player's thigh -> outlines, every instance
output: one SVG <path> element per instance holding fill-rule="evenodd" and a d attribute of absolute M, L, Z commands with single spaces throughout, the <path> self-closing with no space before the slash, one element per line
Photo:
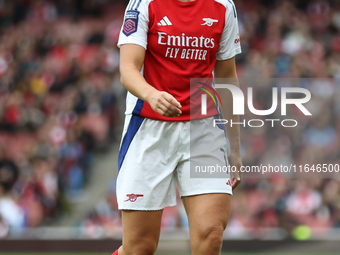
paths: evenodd
<path fill-rule="evenodd" d="M 208 194 L 204 194 L 191 196 L 182 197 L 183 202 L 188 216 L 190 232 L 191 237 L 194 242 L 197 239 L 202 239 L 210 233 L 216 231 L 222 233 L 226 227 L 228 223 L 230 215 L 230 209 L 231 195 L 223 193 L 212 193 Z"/>
<path fill-rule="evenodd" d="M 161 221 L 163 210 L 151 211 L 122 210 L 123 239 L 123 246 L 130 247 L 139 243 L 146 245 L 155 245 L 157 246 L 160 234 L 161 225 Z"/>

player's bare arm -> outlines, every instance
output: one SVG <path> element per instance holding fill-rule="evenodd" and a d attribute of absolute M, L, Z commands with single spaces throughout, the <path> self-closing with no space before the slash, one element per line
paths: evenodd
<path fill-rule="evenodd" d="M 137 97 L 149 103 L 152 109 L 163 116 L 168 117 L 177 117 L 181 115 L 181 104 L 170 94 L 164 91 L 160 91 L 156 89 L 152 86 L 146 82 L 141 72 L 143 65 L 145 57 L 145 49 L 141 46 L 133 44 L 127 44 L 121 46 L 120 53 L 120 64 L 121 82 L 124 87 L 131 93 Z"/>
<path fill-rule="evenodd" d="M 231 172 L 232 189 L 234 189 L 238 186 L 241 181 L 241 173 L 240 169 L 242 165 L 242 161 L 240 151 L 240 132 L 239 125 L 233 125 L 232 127 L 229 125 L 225 125 L 227 135 L 230 143 L 230 147 L 229 162 L 231 166 L 235 166 L 238 171 L 236 172 Z M 231 84 L 235 86 L 239 87 L 236 70 L 235 57 L 227 60 L 217 60 L 214 71 L 215 78 L 228 78 Z M 239 115 L 233 115 L 233 100 L 232 95 L 230 91 L 226 89 L 217 89 L 222 101 L 222 115 L 224 119 L 233 120 L 233 122 L 239 122 Z"/>

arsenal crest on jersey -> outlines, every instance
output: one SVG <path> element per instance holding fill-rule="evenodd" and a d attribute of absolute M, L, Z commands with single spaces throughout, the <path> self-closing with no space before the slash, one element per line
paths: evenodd
<path fill-rule="evenodd" d="M 126 36 L 128 36 L 136 32 L 138 27 L 138 25 L 139 11 L 134 10 L 130 10 L 126 12 L 125 19 L 124 23 L 123 32 Z"/>

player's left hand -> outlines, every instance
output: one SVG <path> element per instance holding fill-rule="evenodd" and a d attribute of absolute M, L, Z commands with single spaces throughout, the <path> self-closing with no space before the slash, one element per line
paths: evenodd
<path fill-rule="evenodd" d="M 232 187 L 233 191 L 240 183 L 242 178 L 241 165 L 242 167 L 242 159 L 240 153 L 241 152 L 231 152 L 228 158 L 230 166 L 231 168 L 232 166 L 234 170 L 229 172 L 231 172 L 231 179 Z M 235 170 L 236 167 L 236 172 Z"/>

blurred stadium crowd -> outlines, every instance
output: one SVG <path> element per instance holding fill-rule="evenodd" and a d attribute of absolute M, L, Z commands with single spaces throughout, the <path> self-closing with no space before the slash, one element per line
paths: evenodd
<path fill-rule="evenodd" d="M 119 57 L 116 46 L 122 14 L 122 9 L 105 1 L 22 1 L 0 1 L 0 159 L 0 220 L 16 228 L 41 226 L 68 210 L 69 202 L 81 199 L 82 191 L 91 174 L 93 152 L 105 150 L 114 134 L 114 129 L 118 120 L 116 102 L 117 96 L 124 92 L 119 83 L 118 65 Z"/>
<path fill-rule="evenodd" d="M 91 0 L 74 0 L 46 1 L 23 0 L 19 1 L 0 1 L 0 228 L 6 224 L 14 228 L 32 227 L 47 224 L 53 218 L 67 210 L 69 201 L 76 200 L 80 195 L 91 173 L 91 161 L 94 152 L 104 150 L 120 118 L 118 113 L 122 113 L 125 92 L 120 84 L 118 71 L 119 53 L 116 45 L 124 11 L 127 1 Z M 274 164 L 340 164 L 340 2 L 320 0 L 280 1 L 258 0 L 254 1 L 234 0 L 237 8 L 243 54 L 237 57 L 239 77 L 254 79 L 254 105 L 256 109 L 269 109 L 271 105 L 271 87 L 294 86 L 308 88 L 312 94 L 312 103 L 306 104 L 313 116 L 303 116 L 297 109 L 289 108 L 287 118 L 297 119 L 300 125 L 295 128 L 270 127 L 256 128 L 242 128 L 242 149 L 244 165 Z M 257 179 L 245 178 L 234 196 L 229 227 L 235 230 L 232 234 L 241 236 L 249 228 L 254 229 L 254 238 L 266 227 L 283 227 L 290 233 L 295 226 L 303 225 L 326 230 L 332 227 L 340 227 L 340 179 L 286 179 L 277 175 L 267 179 Z M 114 183 L 108 196 L 96 206 L 80 224 L 89 237 L 110 236 L 121 230 L 120 215 L 117 209 Z M 188 226 L 183 206 L 165 209 L 162 225 L 164 230 Z M 278 112 L 271 117 L 281 119 Z M 286 78 L 306 78 L 298 81 Z M 254 117 L 247 113 L 245 119 Z M 274 80 L 268 78 L 285 78 Z"/>

